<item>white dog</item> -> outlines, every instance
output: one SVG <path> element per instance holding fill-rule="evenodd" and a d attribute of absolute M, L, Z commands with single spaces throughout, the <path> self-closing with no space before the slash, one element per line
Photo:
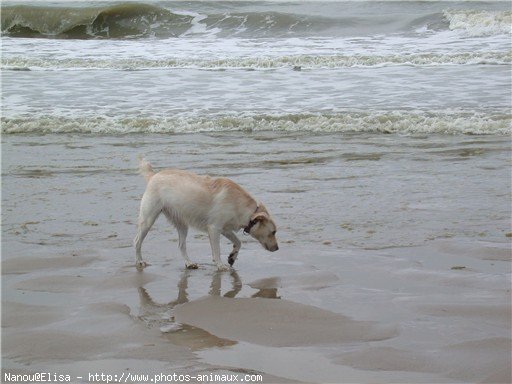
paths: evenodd
<path fill-rule="evenodd" d="M 212 257 L 219 270 L 226 270 L 230 268 L 221 262 L 220 255 L 220 236 L 223 235 L 233 243 L 233 249 L 228 258 L 229 265 L 233 265 L 242 244 L 234 233 L 243 228 L 245 233 L 249 234 L 261 243 L 266 250 L 273 252 L 279 250 L 276 238 L 276 226 L 264 205 L 258 202 L 253 198 L 241 187 L 227 178 L 214 178 L 207 176 L 200 176 L 186 171 L 173 169 L 155 173 L 150 163 L 141 158 L 140 165 L 140 173 L 146 178 L 147 186 L 141 202 L 137 234 L 134 240 L 136 252 L 136 265 L 140 268 L 146 267 L 146 263 L 142 260 L 141 245 L 151 227 L 161 212 L 178 229 L 179 240 L 179 248 L 187 268 L 196 270 L 197 264 L 191 262 L 188 256 L 186 248 L 186 238 L 189 226 L 208 233 L 212 252 Z"/>

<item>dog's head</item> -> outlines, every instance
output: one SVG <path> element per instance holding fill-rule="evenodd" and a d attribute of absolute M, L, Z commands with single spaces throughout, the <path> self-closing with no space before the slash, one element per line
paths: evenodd
<path fill-rule="evenodd" d="M 276 237 L 276 226 L 270 215 L 264 206 L 260 205 L 258 209 L 251 217 L 250 228 L 248 232 L 252 237 L 259 241 L 262 246 L 267 250 L 273 252 L 279 249 Z"/>

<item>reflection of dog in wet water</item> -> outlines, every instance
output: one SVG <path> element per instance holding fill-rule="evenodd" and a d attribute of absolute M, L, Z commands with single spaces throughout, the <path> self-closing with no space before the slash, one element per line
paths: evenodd
<path fill-rule="evenodd" d="M 142 260 L 141 249 L 142 243 L 148 232 L 160 213 L 164 213 L 167 218 L 178 230 L 179 240 L 179 248 L 187 268 L 196 269 L 198 265 L 191 262 L 188 256 L 186 248 L 186 238 L 189 226 L 208 233 L 212 252 L 212 257 L 219 270 L 225 270 L 229 268 L 220 261 L 220 235 L 224 236 L 233 243 L 233 249 L 228 258 L 229 265 L 233 265 L 238 255 L 241 245 L 240 241 L 234 233 L 243 228 L 245 232 L 260 242 L 265 249 L 272 252 L 278 250 L 278 244 L 276 238 L 276 226 L 265 206 L 257 201 L 241 187 L 227 178 L 214 178 L 207 176 L 200 176 L 186 171 L 172 169 L 155 173 L 150 163 L 142 159 L 140 163 L 140 171 L 148 183 L 141 202 L 137 234 L 134 241 L 137 266 L 141 268 L 147 264 Z"/>
<path fill-rule="evenodd" d="M 166 304 L 156 304 L 149 295 L 144 287 L 139 287 L 139 295 L 141 303 L 141 310 L 142 316 L 148 316 L 157 313 L 161 314 L 164 311 L 171 310 L 174 306 L 185 303 L 189 301 L 187 289 L 188 289 L 188 282 L 190 275 L 190 271 L 185 270 L 180 279 L 177 285 L 178 289 L 178 293 L 176 299 Z M 235 298 L 238 293 L 242 290 L 243 286 L 241 279 L 237 272 L 232 269 L 229 274 L 231 278 L 231 289 L 222 295 L 221 291 L 222 273 L 217 272 L 212 275 L 212 279 L 209 291 L 209 295 L 214 296 L 222 296 L 228 298 Z M 280 299 L 277 288 L 258 288 L 257 292 L 251 295 L 252 298 L 260 297 L 258 298 Z"/>
<path fill-rule="evenodd" d="M 139 313 L 137 318 L 147 326 L 160 328 L 172 341 L 179 344 L 181 332 L 176 331 L 183 330 L 188 330 L 186 339 L 182 344 L 190 347 L 191 339 L 194 348 L 198 348 L 231 345 L 236 343 L 227 340 L 218 338 L 200 329 L 184 324 L 175 323 L 172 314 L 173 309 L 175 306 L 189 302 L 188 289 L 189 278 L 191 277 L 191 271 L 185 269 L 177 285 L 178 290 L 176 299 L 164 304 L 155 302 L 144 287 L 138 287 L 140 303 Z M 210 284 L 209 295 L 214 296 L 220 296 L 228 298 L 235 298 L 243 287 L 242 281 L 236 271 L 232 269 L 229 274 L 231 285 L 223 294 L 221 285 L 223 278 L 227 278 L 226 274 L 218 271 L 214 273 Z M 276 288 L 260 289 L 249 297 L 254 297 L 273 299 L 280 299 Z M 192 274 L 202 282 L 206 276 L 203 275 L 199 276 Z"/>

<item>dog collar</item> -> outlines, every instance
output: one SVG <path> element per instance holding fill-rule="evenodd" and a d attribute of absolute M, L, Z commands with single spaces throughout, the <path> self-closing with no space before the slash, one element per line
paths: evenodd
<path fill-rule="evenodd" d="M 256 220 L 250 220 L 248 225 L 244 228 L 243 233 L 249 235 L 252 228 L 257 222 Z M 259 206 L 258 204 L 256 208 L 256 209 L 253 214 L 254 215 L 257 211 L 258 213 Z"/>

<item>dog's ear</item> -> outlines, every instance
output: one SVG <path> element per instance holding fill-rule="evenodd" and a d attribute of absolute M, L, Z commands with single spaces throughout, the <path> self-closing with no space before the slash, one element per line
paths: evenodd
<path fill-rule="evenodd" d="M 248 226 L 244 228 L 244 233 L 249 234 L 250 234 L 251 230 L 256 224 L 260 223 L 269 218 L 268 214 L 265 212 L 257 212 L 252 215 Z"/>
<path fill-rule="evenodd" d="M 251 218 L 251 222 L 252 222 L 255 224 L 259 222 L 261 222 L 265 220 L 268 220 L 269 216 L 266 212 L 255 212 Z"/>

